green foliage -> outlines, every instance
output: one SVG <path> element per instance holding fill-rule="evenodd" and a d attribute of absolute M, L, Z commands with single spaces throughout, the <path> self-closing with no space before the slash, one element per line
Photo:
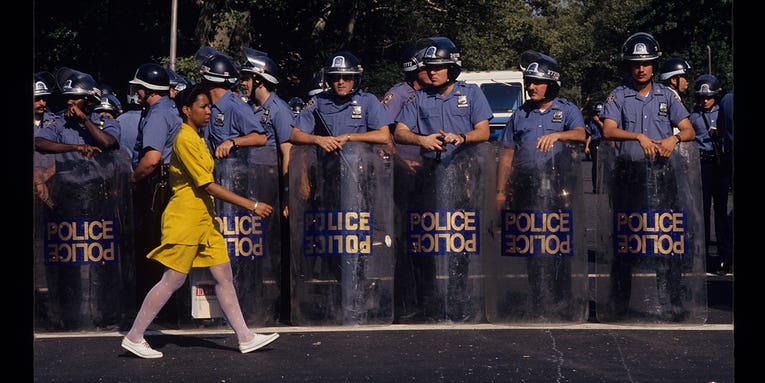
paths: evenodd
<path fill-rule="evenodd" d="M 720 79 L 726 90 L 733 86 L 732 29 L 732 0 L 726 0 L 498 0 L 466 0 L 459 2 L 415 2 L 400 0 L 376 0 L 361 2 L 354 0 L 178 0 L 178 31 L 176 72 L 198 82 L 197 64 L 192 57 L 201 46 L 209 45 L 242 63 L 242 45 L 267 52 L 282 67 L 283 79 L 277 91 L 283 98 L 304 97 L 310 86 L 310 80 L 332 53 L 345 49 L 359 57 L 365 70 L 362 87 L 380 97 L 394 84 L 403 78 L 399 70 L 401 51 L 421 37 L 444 36 L 451 38 L 460 49 L 465 70 L 517 69 L 519 53 L 531 48 L 558 59 L 563 74 L 561 95 L 585 108 L 604 98 L 621 81 L 624 74 L 619 70 L 621 44 L 630 34 L 640 31 L 652 33 L 659 41 L 664 54 L 661 60 L 675 56 L 683 57 L 701 74 L 709 71 Z M 35 70 L 55 71 L 60 66 L 69 65 L 95 75 L 117 89 L 123 86 L 141 63 L 149 61 L 168 62 L 170 6 L 165 0 L 140 0 L 133 2 L 102 0 L 97 7 L 77 4 L 79 18 L 61 18 L 61 14 L 72 14 L 64 3 L 37 0 L 35 10 Z"/>

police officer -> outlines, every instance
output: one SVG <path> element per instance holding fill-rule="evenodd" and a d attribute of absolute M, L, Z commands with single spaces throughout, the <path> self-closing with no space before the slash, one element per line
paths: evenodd
<path fill-rule="evenodd" d="M 729 265 L 731 248 L 730 242 L 732 234 L 728 220 L 728 192 L 731 174 L 722 165 L 722 135 L 718 128 L 719 98 L 723 95 L 719 80 L 715 76 L 708 74 L 703 74 L 695 81 L 694 90 L 696 104 L 690 119 L 695 131 L 700 156 L 701 168 L 705 240 L 707 255 L 707 271 L 714 273 L 724 273 L 726 264 Z M 714 207 L 714 225 L 718 257 L 709 257 L 711 230 L 710 213 Z"/>
<path fill-rule="evenodd" d="M 586 136 L 583 117 L 577 106 L 559 95 L 561 73 L 557 61 L 546 55 L 527 50 L 524 54 L 533 57 L 532 62 L 526 64 L 523 74 L 528 100 L 513 112 L 499 139 L 501 147 L 497 175 L 497 200 L 516 211 L 554 211 L 571 210 L 571 197 L 565 190 L 571 188 L 567 181 L 575 171 L 570 156 L 565 156 L 565 142 L 584 142 Z M 574 299 L 571 286 L 572 258 L 585 256 L 581 254 L 575 254 L 573 247 L 569 252 L 534 254 L 526 255 L 530 294 L 530 312 L 532 316 L 554 317 L 569 320 L 575 318 L 573 307 Z"/>
<path fill-rule="evenodd" d="M 326 152 L 341 150 L 344 144 L 351 141 L 384 144 L 390 143 L 389 123 L 390 119 L 376 96 L 360 89 L 363 70 L 360 60 L 350 52 L 338 52 L 330 57 L 323 70 L 323 82 L 329 85 L 327 92 L 319 92 L 310 99 L 301 113 L 295 118 L 290 138 L 294 143 L 319 145 Z M 318 123 L 312 111 L 317 110 L 326 123 L 326 127 Z"/>
<path fill-rule="evenodd" d="M 481 179 L 473 168 L 475 159 L 466 157 L 448 166 L 440 164 L 442 153 L 449 144 L 455 148 L 446 153 L 447 157 L 459 152 L 468 153 L 474 145 L 489 140 L 489 120 L 492 116 L 492 111 L 484 94 L 477 85 L 455 80 L 463 68 L 458 47 L 447 37 L 439 36 L 417 40 L 416 46 L 423 51 L 422 59 L 431 84 L 415 92 L 415 96 L 408 98 L 397 117 L 394 137 L 397 145 L 419 145 L 423 163 L 416 180 L 417 200 L 412 202 L 422 207 L 431 206 L 435 209 L 450 209 L 475 208 L 481 199 L 479 190 L 472 190 Z M 412 255 L 417 278 L 416 285 L 418 305 L 424 312 L 414 314 L 415 319 L 420 316 L 434 320 L 478 320 L 480 315 L 470 308 L 472 302 L 468 298 L 468 279 L 469 253 L 458 252 L 445 254 Z M 448 262 L 448 279 L 445 296 L 440 296 L 436 279 L 436 263 L 441 262 Z M 466 151 L 459 151 L 464 144 Z"/>
<path fill-rule="evenodd" d="M 118 116 L 116 118 L 120 125 L 121 130 L 120 143 L 120 148 L 128 153 L 128 154 L 132 159 L 138 133 L 139 122 L 144 110 L 142 106 L 139 102 L 137 93 L 128 93 L 126 97 L 126 102 L 123 108 L 123 112 Z"/>
<path fill-rule="evenodd" d="M 597 183 L 597 157 L 598 149 L 602 136 L 602 121 L 600 118 L 600 114 L 603 109 L 603 103 L 598 101 L 593 108 L 591 117 L 586 122 L 585 129 L 587 137 L 584 150 L 585 154 L 589 156 L 592 162 L 591 172 L 591 176 L 593 191 L 594 194 L 598 192 Z"/>
<path fill-rule="evenodd" d="M 243 47 L 247 61 L 241 66 L 241 81 L 246 95 L 250 101 L 256 117 L 263 126 L 266 132 L 267 140 L 266 146 L 273 148 L 274 153 L 280 153 L 280 160 L 274 161 L 280 164 L 281 174 L 284 179 L 287 175 L 289 160 L 289 153 L 292 145 L 289 141 L 292 128 L 293 115 L 291 107 L 275 93 L 276 87 L 279 83 L 280 71 L 278 65 L 263 52 Z M 283 178 L 282 184 L 287 185 Z"/>
<path fill-rule="evenodd" d="M 169 74 L 161 64 L 149 62 L 140 65 L 129 82 L 130 88 L 129 94 L 137 94 L 137 101 L 145 111 L 139 123 L 132 155 L 133 172 L 130 179 L 134 186 L 133 193 L 134 219 L 136 230 L 135 240 L 136 268 L 136 295 L 139 300 L 152 288 L 155 281 L 160 279 L 164 271 L 162 265 L 143 256 L 160 244 L 162 214 L 171 194 L 168 170 L 174 140 L 181 126 L 182 121 L 174 102 L 169 96 Z M 175 316 L 173 312 L 165 312 L 168 316 L 167 320 L 172 320 Z"/>
<path fill-rule="evenodd" d="M 226 56 L 220 53 L 214 53 L 201 64 L 200 71 L 203 78 L 201 82 L 210 91 L 212 116 L 204 134 L 211 148 L 214 158 L 224 158 L 240 147 L 247 146 L 264 146 L 267 141 L 266 133 L 262 125 L 253 112 L 253 108 L 232 91 L 237 86 L 239 79 L 239 72 L 235 64 Z"/>
<path fill-rule="evenodd" d="M 64 66 L 56 72 L 56 80 L 68 107 L 38 129 L 35 135 L 35 148 L 44 153 L 55 153 L 55 172 L 50 176 L 49 189 L 52 209 L 46 212 L 46 222 L 101 220 L 108 221 L 113 218 L 118 201 L 112 182 L 115 171 L 111 157 L 118 145 L 120 133 L 118 124 L 102 124 L 92 120 L 93 110 L 100 101 L 101 91 L 96 80 L 90 75 Z M 60 257 L 46 257 L 45 270 L 50 304 L 47 318 L 53 327 L 69 330 L 79 329 L 82 325 L 103 326 L 113 324 L 114 317 L 119 315 L 116 301 L 110 294 L 124 292 L 115 287 L 110 293 L 110 288 L 121 283 L 113 263 L 121 260 L 107 261 L 105 256 L 97 267 L 90 268 L 92 254 L 85 250 L 81 256 L 74 256 L 67 260 Z"/>
<path fill-rule="evenodd" d="M 664 85 L 653 81 L 655 64 L 661 53 L 659 45 L 651 34 L 639 32 L 628 37 L 622 47 L 622 64 L 628 73 L 625 83 L 612 90 L 605 102 L 602 114 L 604 139 L 616 141 L 615 159 L 610 188 L 613 210 L 640 211 L 655 209 L 674 209 L 678 206 L 677 183 L 675 171 L 669 158 L 679 143 L 694 140 L 695 134 L 688 118 L 689 114 L 676 93 Z M 656 261 L 657 285 L 661 320 L 682 321 L 687 313 L 682 305 L 680 254 L 672 257 L 660 254 L 637 255 L 617 253 L 612 262 L 610 308 L 617 317 L 627 314 L 632 288 L 632 267 L 637 262 Z M 677 126 L 680 132 L 673 134 L 672 126 Z"/>
<path fill-rule="evenodd" d="M 404 75 L 404 81 L 394 84 L 383 97 L 382 103 L 391 118 L 395 120 L 403 105 L 417 91 L 431 84 L 424 64 L 422 60 L 423 49 L 419 49 L 415 46 L 410 46 L 404 51 L 401 62 L 400 68 Z"/>
<path fill-rule="evenodd" d="M 167 69 L 170 81 L 169 98 L 174 99 L 178 92 L 179 92 L 191 85 L 191 82 L 183 76 L 179 74 L 172 69 L 166 68 Z"/>
<path fill-rule="evenodd" d="M 659 71 L 659 78 L 660 82 L 668 87 L 673 91 L 681 98 L 689 86 L 690 79 L 694 74 L 693 70 L 686 60 L 678 57 L 674 57 L 666 60 L 662 65 Z M 679 132 L 678 128 L 673 126 L 673 135 Z"/>
<path fill-rule="evenodd" d="M 53 97 L 57 87 L 53 75 L 48 72 L 37 72 L 34 76 L 35 80 L 34 84 L 33 125 L 33 135 L 43 126 L 49 126 L 55 124 L 56 117 L 52 111 L 48 108 L 48 100 Z M 55 170 L 54 155 L 35 151 L 33 157 L 33 176 L 35 195 L 39 197 L 39 200 L 51 207 L 52 202 L 49 198 L 48 188 L 46 183 Z"/>

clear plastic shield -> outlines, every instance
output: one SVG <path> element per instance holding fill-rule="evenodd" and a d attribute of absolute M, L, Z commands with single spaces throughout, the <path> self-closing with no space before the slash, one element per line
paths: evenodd
<path fill-rule="evenodd" d="M 131 170 L 130 158 L 124 151 L 114 150 L 96 154 L 92 160 L 58 154 L 46 182 L 49 197 L 46 204 L 36 203 L 34 215 L 35 267 L 43 270 L 35 270 L 35 331 L 114 330 L 125 328 L 135 315 L 135 283 L 132 203 L 129 178 Z"/>
<path fill-rule="evenodd" d="M 231 153 L 229 157 L 215 160 L 214 176 L 217 183 L 238 194 L 248 198 L 270 204 L 274 208 L 272 216 L 262 218 L 251 212 L 229 203 L 216 199 L 216 222 L 227 243 L 234 279 L 234 283 L 242 312 L 248 325 L 255 327 L 276 324 L 279 319 L 281 296 L 281 228 L 279 216 L 281 209 L 279 199 L 279 169 L 275 148 L 265 147 L 242 147 Z"/>
<path fill-rule="evenodd" d="M 499 217 L 495 230 L 499 249 L 490 259 L 491 280 L 487 285 L 487 319 L 493 323 L 524 322 L 583 322 L 587 320 L 589 297 L 587 267 L 587 249 L 585 237 L 585 215 L 583 209 L 582 181 L 579 170 L 581 152 L 576 144 L 557 143 L 550 152 L 540 152 L 536 147 L 536 142 L 522 142 L 513 151 L 513 161 L 506 177 L 507 183 L 499 188 L 505 191 L 505 200 L 498 199 Z M 513 149 L 500 148 L 500 155 Z"/>
<path fill-rule="evenodd" d="M 397 303 L 397 322 L 406 323 L 427 322 L 446 322 L 477 323 L 485 320 L 484 301 L 484 287 L 485 279 L 484 260 L 492 251 L 493 244 L 488 229 L 493 226 L 495 213 L 486 191 L 493 190 L 496 170 L 496 151 L 491 143 L 485 142 L 480 144 L 449 147 L 438 160 L 425 158 L 409 162 L 404 158 L 397 162 L 395 188 L 397 211 L 396 282 L 402 302 Z"/>
<path fill-rule="evenodd" d="M 705 323 L 707 316 L 707 309 L 703 222 L 699 154 L 695 142 L 681 143 L 669 158 L 631 160 L 618 154 L 619 143 L 603 141 L 599 147 L 598 176 L 605 197 L 598 206 L 596 257 L 596 318 L 602 322 Z"/>
<path fill-rule="evenodd" d="M 290 177 L 291 279 L 291 322 L 297 325 L 327 325 L 390 324 L 393 319 L 393 176 L 391 147 L 350 142 L 344 145 L 341 152 L 327 154 L 315 146 L 293 146 L 290 161 Z"/>

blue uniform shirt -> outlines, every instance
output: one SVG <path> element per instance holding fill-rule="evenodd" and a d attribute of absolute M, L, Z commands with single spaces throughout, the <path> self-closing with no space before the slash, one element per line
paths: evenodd
<path fill-rule="evenodd" d="M 563 143 L 558 142 L 553 145 L 553 150 L 545 153 L 536 148 L 537 141 L 541 137 L 556 132 L 561 132 L 580 127 L 584 129 L 584 120 L 578 107 L 564 98 L 555 98 L 550 106 L 543 112 L 539 110 L 534 102 L 528 101 L 515 110 L 510 117 L 498 141 L 503 147 L 512 149 L 516 151 L 513 159 L 514 165 L 523 168 L 537 168 L 546 162 L 563 148 Z"/>
<path fill-rule="evenodd" d="M 699 150 L 704 151 L 714 151 L 714 142 L 709 130 L 713 128 L 717 129 L 717 120 L 719 111 L 719 107 L 715 105 L 710 112 L 704 111 L 700 109 L 697 109 L 692 112 L 690 116 L 690 120 L 696 134 L 695 141 L 697 142 Z M 709 127 L 706 126 L 708 122 Z M 704 118 L 706 118 L 706 124 Z"/>
<path fill-rule="evenodd" d="M 146 148 L 150 148 L 161 152 L 164 165 L 169 163 L 175 137 L 180 129 L 182 121 L 174 101 L 167 96 L 163 96 L 162 98 L 147 109 L 145 117 L 141 120 L 136 138 L 136 143 L 133 152 L 133 167 L 136 167 Z"/>
<path fill-rule="evenodd" d="M 405 104 L 398 116 L 397 121 L 403 123 L 415 134 L 426 135 L 435 134 L 442 130 L 448 133 L 464 134 L 472 131 L 478 122 L 491 119 L 493 115 L 491 108 L 482 90 L 476 84 L 468 84 L 462 81 L 456 81 L 452 90 L 446 97 L 439 94 L 435 87 L 429 86 L 415 92 L 415 97 L 410 98 Z M 436 152 L 421 152 L 425 157 L 434 157 Z"/>
<path fill-rule="evenodd" d="M 54 154 L 50 153 L 43 153 L 35 151 L 33 158 L 33 167 L 38 168 L 46 169 L 54 165 L 55 159 Z M 42 118 L 39 125 L 34 124 L 34 136 L 37 136 L 37 131 L 41 129 L 42 127 L 55 125 L 57 116 L 48 110 L 46 109 L 43 114 Z"/>
<path fill-rule="evenodd" d="M 82 144 L 97 146 L 97 143 L 83 124 L 75 119 L 66 119 L 64 116 L 66 109 L 52 119 L 47 121 L 35 132 L 35 137 L 40 137 L 56 143 L 71 144 L 77 145 Z M 104 124 L 103 130 L 117 139 L 119 139 L 120 133 L 119 125 L 115 123 Z M 78 151 L 69 151 L 71 152 L 60 153 L 61 159 L 65 161 L 69 159 L 75 160 L 83 158 Z M 99 121 L 92 121 L 98 125 Z"/>
<path fill-rule="evenodd" d="M 635 133 L 641 133 L 652 139 L 662 139 L 673 135 L 672 126 L 676 126 L 683 119 L 689 117 L 689 113 L 681 101 L 678 95 L 665 85 L 653 82 L 651 92 L 645 97 L 640 96 L 629 83 L 616 87 L 610 94 L 605 102 L 603 111 L 601 115 L 601 120 L 610 119 L 616 121 L 618 128 Z M 626 157 L 632 160 L 641 160 L 646 158 L 642 148 L 636 140 L 616 142 L 616 148 L 618 155 Z"/>
<path fill-rule="evenodd" d="M 335 102 L 335 96 L 330 92 L 323 92 L 316 95 L 307 103 L 303 111 L 296 116 L 294 121 L 293 126 L 308 134 L 337 136 L 350 133 L 362 133 L 372 130 L 376 130 L 389 125 L 393 122 L 378 99 L 372 94 L 359 90 L 348 100 L 340 104 Z M 327 124 L 330 133 L 325 132 L 324 127 L 317 127 L 313 112 L 316 108 Z"/>
<path fill-rule="evenodd" d="M 733 149 L 733 132 L 734 126 L 733 117 L 734 113 L 733 106 L 733 92 L 731 91 L 724 95 L 719 103 L 720 111 L 718 126 L 722 135 L 722 149 L 723 153 L 731 153 Z"/>
<path fill-rule="evenodd" d="M 230 139 L 250 134 L 254 131 L 261 133 L 266 133 L 263 127 L 253 112 L 253 108 L 229 90 L 214 104 L 211 107 L 211 116 L 210 121 L 205 130 L 205 135 L 213 151 L 223 142 Z"/>
<path fill-rule="evenodd" d="M 400 82 L 392 86 L 384 96 L 382 103 L 384 108 L 392 119 L 396 121 L 399 113 L 406 102 L 414 95 L 416 91 L 408 82 L 404 81 L 405 82 Z"/>
<path fill-rule="evenodd" d="M 121 132 L 119 141 L 121 150 L 124 150 L 132 157 L 135 146 L 137 134 L 138 134 L 138 126 L 141 115 L 141 110 L 129 110 L 124 113 L 119 115 L 116 120 L 120 123 Z"/>
<path fill-rule="evenodd" d="M 599 125 L 593 120 L 591 119 L 586 123 L 585 128 L 586 133 L 590 136 L 592 140 L 600 140 L 602 137 L 602 131 L 600 125 Z"/>
<path fill-rule="evenodd" d="M 286 102 L 275 93 L 271 94 L 264 104 L 259 107 L 252 105 L 256 118 L 263 127 L 267 136 L 267 145 L 275 148 L 279 145 L 289 140 L 292 126 L 293 118 L 292 110 Z"/>

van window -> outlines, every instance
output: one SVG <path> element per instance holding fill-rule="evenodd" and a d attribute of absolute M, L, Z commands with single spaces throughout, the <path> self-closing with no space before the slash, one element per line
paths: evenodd
<path fill-rule="evenodd" d="M 481 88 L 487 98 L 493 113 L 507 113 L 519 107 L 522 103 L 522 95 L 523 89 L 521 84 L 515 83 L 506 84 L 504 83 L 485 83 L 480 85 Z"/>

